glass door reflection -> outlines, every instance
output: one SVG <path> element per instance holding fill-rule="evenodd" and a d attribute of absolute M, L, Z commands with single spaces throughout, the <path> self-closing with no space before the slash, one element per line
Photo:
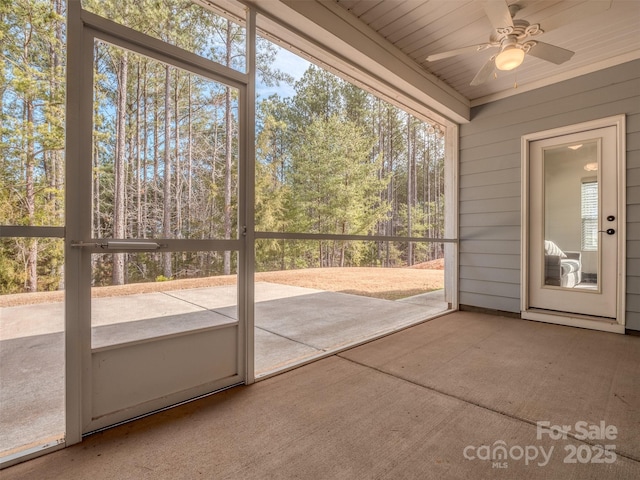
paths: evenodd
<path fill-rule="evenodd" d="M 600 260 L 598 236 L 600 208 L 599 183 L 599 140 L 566 145 L 545 149 L 543 158 L 544 170 L 544 287 L 577 288 L 583 289 L 599 290 L 599 278 Z"/>

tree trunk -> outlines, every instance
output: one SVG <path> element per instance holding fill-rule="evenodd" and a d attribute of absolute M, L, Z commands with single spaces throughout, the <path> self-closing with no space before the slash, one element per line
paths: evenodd
<path fill-rule="evenodd" d="M 232 227 L 231 217 L 232 179 L 232 130 L 231 93 L 228 87 L 225 90 L 225 156 L 225 180 L 224 195 L 225 199 L 224 210 L 224 239 L 231 239 Z M 224 251 L 224 274 L 229 275 L 231 271 L 231 251 Z"/>
<path fill-rule="evenodd" d="M 116 149 L 115 162 L 114 219 L 113 234 L 114 238 L 125 238 L 125 167 L 126 145 L 125 141 L 126 129 L 126 102 L 128 75 L 128 55 L 125 51 L 119 61 L 116 130 Z M 120 285 L 124 284 L 125 272 L 125 253 L 115 253 L 113 258 L 112 285 Z"/>
<path fill-rule="evenodd" d="M 155 81 L 153 101 L 153 183 L 153 202 L 152 206 L 153 212 L 153 220 L 152 235 L 159 233 L 156 226 L 159 220 L 158 200 L 159 184 L 160 186 L 159 175 L 159 108 L 159 83 Z M 152 69 L 152 76 L 155 76 L 155 69 Z"/>
<path fill-rule="evenodd" d="M 395 201 L 394 190 L 395 185 L 394 164 L 394 145 L 393 126 L 391 120 L 391 113 L 390 109 L 387 109 L 387 134 L 389 139 L 387 148 L 388 168 L 387 170 L 391 178 L 388 184 L 387 193 L 387 201 L 392 205 L 392 210 L 387 222 L 386 235 L 390 236 L 395 234 L 394 229 L 394 219 L 397 215 L 397 202 Z M 386 244 L 386 268 L 391 266 L 390 246 L 388 241 Z"/>
<path fill-rule="evenodd" d="M 187 179 L 187 237 L 191 239 L 191 223 L 192 211 L 191 213 L 192 205 L 192 182 L 193 164 L 192 127 L 192 83 L 191 74 L 188 77 L 188 115 L 187 120 L 188 124 L 187 141 L 187 160 L 188 164 Z"/>
<path fill-rule="evenodd" d="M 171 67 L 167 66 L 165 68 L 165 102 L 164 100 L 165 115 L 164 132 L 165 136 L 164 157 L 164 178 L 163 201 L 163 238 L 171 238 L 171 185 L 172 181 L 171 146 L 171 124 L 170 79 Z M 163 274 L 167 279 L 172 278 L 173 274 L 171 260 L 171 252 L 165 252 L 163 255 Z"/>
<path fill-rule="evenodd" d="M 429 162 L 427 168 L 427 199 L 429 215 L 428 234 L 429 238 L 434 238 L 433 225 L 433 217 L 432 194 L 432 185 L 433 177 L 432 172 L 431 157 L 429 157 Z M 429 260 L 434 260 L 434 253 L 433 244 L 430 244 L 429 249 L 430 254 L 429 256 Z M 429 135 L 429 148 L 431 148 L 431 144 L 433 137 L 432 135 Z"/>
<path fill-rule="evenodd" d="M 232 187 L 232 130 L 231 92 L 230 88 L 226 86 L 225 91 L 225 183 L 224 194 L 225 198 L 224 213 L 224 239 L 230 239 L 232 231 L 231 213 Z M 226 42 L 226 65 L 230 67 L 231 59 L 231 53 L 232 39 L 231 32 L 232 26 L 230 21 L 227 21 Z M 224 251 L 224 274 L 229 275 L 231 271 L 231 251 Z"/>
<path fill-rule="evenodd" d="M 64 202 L 62 193 L 64 186 L 64 162 L 61 147 L 51 151 L 52 175 L 51 183 L 54 193 L 53 209 L 55 217 L 62 222 L 64 217 Z M 50 91 L 53 98 L 58 99 L 57 93 L 64 87 L 60 87 L 60 68 L 62 64 L 61 58 L 64 54 L 62 47 L 64 45 L 63 26 L 63 22 L 57 21 L 55 25 L 54 41 L 50 50 L 51 54 L 51 66 Z M 61 0 L 52 0 L 52 9 L 58 15 L 63 16 L 63 8 Z M 62 117 L 56 121 L 63 122 Z"/>
<path fill-rule="evenodd" d="M 379 181 L 386 178 L 386 168 L 387 160 L 385 157 L 385 145 L 383 131 L 383 120 L 381 112 L 381 101 L 378 97 L 376 101 L 376 109 L 375 124 L 374 128 L 377 130 L 378 140 L 378 155 L 381 155 L 383 160 L 380 164 L 378 176 Z M 384 245 L 386 242 L 378 241 L 380 242 L 376 242 L 377 248 L 377 253 L 376 258 L 378 264 L 382 262 L 382 257 Z M 386 220 L 379 220 L 377 226 L 377 235 L 386 235 Z M 380 202 L 383 206 L 386 201 L 386 189 L 381 189 L 380 194 Z M 385 262 L 383 266 L 387 266 Z"/>
<path fill-rule="evenodd" d="M 142 72 L 140 62 L 137 62 L 137 68 L 136 91 L 136 102 L 137 106 L 136 110 L 135 135 L 135 148 L 136 170 L 135 178 L 136 186 L 136 224 L 135 229 L 137 238 L 142 238 L 143 234 L 142 221 L 143 216 L 142 207 L 142 163 L 141 146 L 142 142 L 141 135 L 141 118 L 143 111 L 141 107 L 142 96 L 141 87 L 141 76 Z"/>
<path fill-rule="evenodd" d="M 345 265 L 345 258 L 346 246 L 347 242 L 343 241 L 342 240 L 340 247 L 340 267 L 344 267 Z M 342 221 L 342 235 L 346 235 L 346 223 Z"/>
<path fill-rule="evenodd" d="M 142 128 L 143 132 L 142 145 L 142 185 L 143 191 L 141 220 L 142 238 L 147 238 L 147 218 L 149 209 L 148 204 L 148 189 L 147 166 L 148 123 L 147 114 L 147 64 L 145 63 L 143 72 L 144 76 L 143 80 L 142 95 L 143 100 L 142 107 Z"/>
<path fill-rule="evenodd" d="M 28 225 L 34 225 L 35 217 L 35 179 L 34 175 L 35 161 L 34 133 L 33 122 L 34 111 L 33 101 L 29 98 L 25 98 L 25 108 L 27 140 L 26 162 L 25 169 L 25 198 L 28 221 Z M 26 290 L 29 292 L 37 292 L 38 278 L 37 274 L 38 246 L 38 242 L 36 238 L 29 238 L 27 241 L 27 258 L 26 263 L 27 279 Z"/>
<path fill-rule="evenodd" d="M 174 153 L 175 151 L 175 184 L 175 195 L 176 225 L 175 229 L 177 238 L 182 238 L 182 179 L 181 170 L 180 147 L 180 122 L 179 95 L 179 70 L 175 70 L 174 100 L 174 112 L 175 134 Z"/>
<path fill-rule="evenodd" d="M 412 237 L 412 220 L 413 184 L 414 186 L 413 177 L 413 164 L 412 160 L 413 148 L 411 134 L 411 117 L 407 113 L 407 158 L 408 162 L 407 169 L 407 236 Z M 407 265 L 409 266 L 413 265 L 413 243 L 408 241 L 407 250 Z"/>

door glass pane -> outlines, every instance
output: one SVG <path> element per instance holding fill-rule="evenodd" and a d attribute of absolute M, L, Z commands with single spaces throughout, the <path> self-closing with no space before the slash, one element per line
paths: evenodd
<path fill-rule="evenodd" d="M 100 41 L 95 42 L 93 187 L 92 202 L 92 233 L 94 238 L 124 238 L 237 239 L 238 129 L 238 90 L 219 83 Z"/>
<path fill-rule="evenodd" d="M 599 199 L 598 152 L 599 141 L 594 140 L 577 144 L 565 145 L 544 150 L 544 286 L 598 290 L 599 250 L 598 239 L 600 203 Z"/>

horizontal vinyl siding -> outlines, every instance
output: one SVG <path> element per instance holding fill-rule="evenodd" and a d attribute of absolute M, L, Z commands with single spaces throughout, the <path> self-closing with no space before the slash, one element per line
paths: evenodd
<path fill-rule="evenodd" d="M 460 195 L 460 304 L 513 312 L 520 312 L 520 265 L 521 139 L 523 135 L 620 114 L 627 114 L 627 291 L 627 328 L 640 331 L 640 60 L 625 64 L 472 108 L 472 121 L 460 127 Z"/>
<path fill-rule="evenodd" d="M 493 267 L 460 266 L 460 276 L 461 280 L 465 279 L 474 280 L 491 281 L 501 283 L 510 283 L 519 285 L 520 273 L 519 269 L 508 269 Z"/>
<path fill-rule="evenodd" d="M 627 328 L 640 331 L 640 88 L 638 88 L 634 114 L 627 117 L 627 210 L 627 288 L 626 294 Z"/>
<path fill-rule="evenodd" d="M 465 201 L 460 201 L 459 213 L 463 214 L 483 213 L 488 211 L 499 212 L 520 211 L 520 196 L 515 197 L 494 199 L 473 200 Z"/>

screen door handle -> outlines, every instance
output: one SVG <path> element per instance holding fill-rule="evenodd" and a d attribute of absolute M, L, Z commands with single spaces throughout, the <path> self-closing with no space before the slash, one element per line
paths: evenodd
<path fill-rule="evenodd" d="M 125 249 L 126 250 L 155 250 L 166 246 L 155 242 L 139 242 L 127 241 L 111 240 L 113 241 L 99 242 L 79 242 L 71 243 L 71 247 L 82 248 L 99 248 L 113 250 Z"/>
<path fill-rule="evenodd" d="M 600 232 L 605 233 L 609 235 L 614 235 L 615 233 L 615 229 L 611 228 L 610 228 L 606 230 L 602 230 L 598 232 Z"/>

